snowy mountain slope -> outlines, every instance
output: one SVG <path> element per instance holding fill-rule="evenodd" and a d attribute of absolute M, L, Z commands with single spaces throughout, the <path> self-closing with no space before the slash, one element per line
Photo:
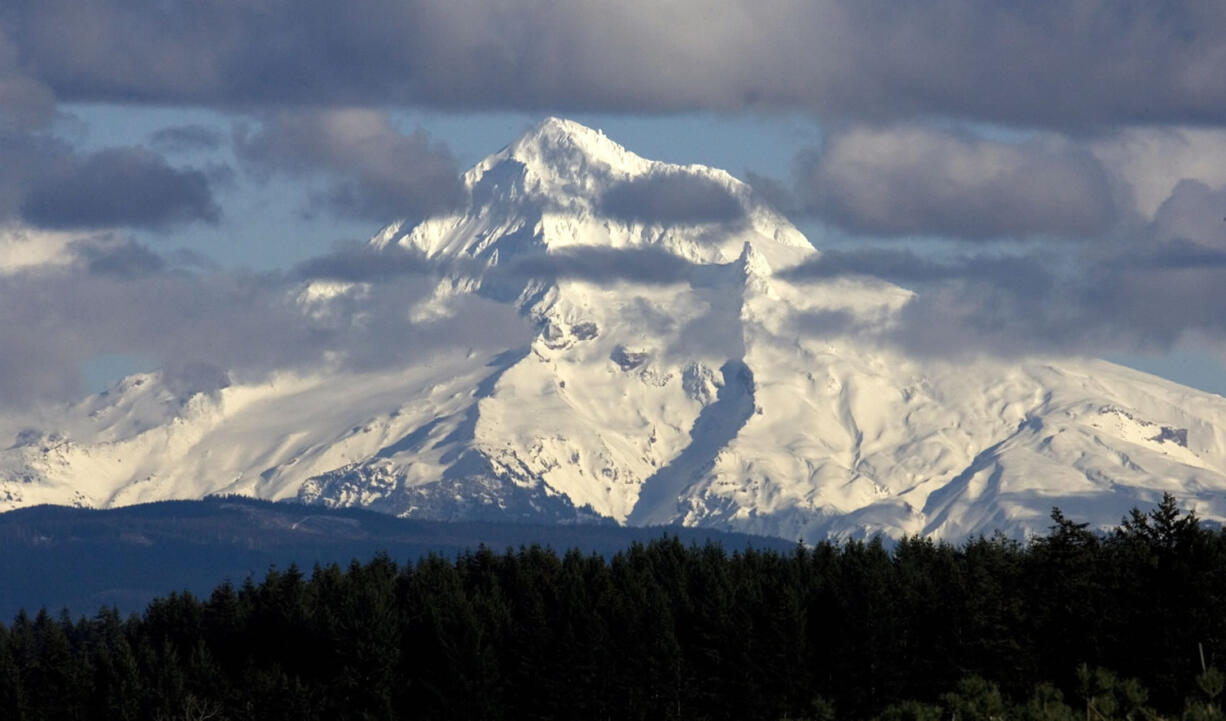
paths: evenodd
<path fill-rule="evenodd" d="M 952 539 L 999 529 L 1014 534 L 1045 530 L 1052 505 L 1099 525 L 1113 525 L 1133 505 L 1147 506 L 1168 490 L 1207 519 L 1226 520 L 1226 400 L 1102 361 L 955 364 L 910 359 L 871 344 L 798 332 L 804 318 L 839 316 L 867 326 L 893 324 L 911 292 L 870 278 L 790 281 L 778 273 L 817 253 L 797 230 L 729 174 L 700 166 L 675 166 L 638 158 L 597 131 L 552 118 L 464 175 L 472 203 L 462 212 L 416 224 L 394 223 L 371 240 L 371 252 L 424 259 L 443 275 L 433 297 L 411 312 L 418 316 L 445 314 L 453 300 L 472 293 L 514 305 L 537 329 L 528 345 L 494 353 L 458 352 L 394 372 L 288 375 L 179 399 L 154 374 L 130 377 L 108 394 L 62 410 L 0 453 L 0 509 L 49 502 L 104 506 L 229 492 L 339 506 L 361 506 L 408 517 L 571 521 L 608 519 L 627 524 L 681 523 L 796 537 L 923 533 Z M 326 313 L 335 288 L 320 284 L 302 291 L 303 312 Z"/>

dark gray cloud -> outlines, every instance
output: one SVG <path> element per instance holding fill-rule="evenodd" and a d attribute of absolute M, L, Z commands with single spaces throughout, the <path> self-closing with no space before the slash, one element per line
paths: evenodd
<path fill-rule="evenodd" d="M 162 256 L 166 262 L 168 267 L 194 271 L 215 272 L 221 270 L 221 265 L 211 258 L 190 248 L 180 247 L 165 252 Z"/>
<path fill-rule="evenodd" d="M 386 280 L 406 275 L 425 275 L 438 272 L 440 268 L 420 254 L 397 247 L 382 250 L 374 249 L 366 242 L 341 243 L 330 253 L 308 259 L 295 267 L 295 274 L 305 279 L 333 280 L 347 282 L 366 282 Z"/>
<path fill-rule="evenodd" d="M 647 0 L 550 2 L 512 0 L 493 5 L 483 0 L 365 0 L 341 4 L 325 0 L 235 0 L 231 2 L 168 3 L 157 0 L 8 0 L 0 10 L 0 22 L 17 44 L 22 61 L 63 99 L 208 104 L 416 104 L 455 109 L 605 110 L 638 112 L 763 109 L 811 110 L 826 118 L 888 119 L 941 115 L 1015 124 L 1069 127 L 1161 122 L 1221 123 L 1226 117 L 1226 75 L 1220 72 L 1226 40 L 1226 8 L 1207 0 L 1156 4 L 1143 0 L 1000 2 L 949 0 L 911 4 L 882 0 L 733 0 L 714 12 L 698 0 L 661 4 Z"/>
<path fill-rule="evenodd" d="M 754 194 L 758 199 L 766 203 L 782 214 L 788 217 L 794 217 L 802 215 L 806 212 L 801 206 L 798 196 L 794 188 L 777 179 L 756 173 L 752 171 L 745 171 L 742 175 L 743 180 L 751 187 Z M 808 159 L 809 155 L 805 154 L 802 159 Z"/>
<path fill-rule="evenodd" d="M 1226 185 L 1216 189 L 1201 181 L 1186 179 L 1177 184 L 1171 194 L 1158 208 L 1152 224 L 1154 238 L 1161 240 L 1184 240 L 1215 248 L 1226 249 Z"/>
<path fill-rule="evenodd" d="M 189 221 L 218 222 L 221 210 L 214 201 L 207 175 L 199 170 L 173 168 L 159 155 L 141 148 L 111 148 L 82 157 L 64 157 L 59 166 L 34 182 L 20 205 L 22 220 L 37 226 L 49 228 L 85 228 L 129 226 L 158 228 Z"/>
<path fill-rule="evenodd" d="M 800 161 L 798 191 L 804 204 L 819 216 L 854 233 L 882 236 L 932 235 L 970 239 L 984 239 L 1025 236 L 1092 237 L 1104 234 L 1125 214 L 1116 206 L 1111 179 L 1102 164 L 1091 153 L 1062 141 L 1042 139 L 1019 143 L 1002 142 L 914 126 L 878 129 L 861 128 L 831 136 L 822 151 Z"/>
<path fill-rule="evenodd" d="M 530 280 L 551 281 L 562 279 L 576 279 L 599 284 L 610 284 L 627 281 L 649 284 L 669 284 L 688 281 L 695 268 L 693 264 L 673 254 L 654 248 L 612 248 L 596 246 L 574 246 L 547 253 L 543 252 L 521 254 L 500 265 L 486 266 L 483 261 L 462 259 L 432 260 L 414 251 L 397 247 L 376 250 L 367 243 L 344 243 L 330 253 L 307 260 L 295 267 L 295 275 L 305 279 L 321 279 L 351 282 L 376 282 L 407 276 L 432 276 L 437 275 L 482 276 L 486 286 L 509 289 L 510 297 L 515 297 Z"/>
<path fill-rule="evenodd" d="M 180 398 L 189 397 L 197 393 L 209 393 L 232 386 L 231 376 L 225 369 L 206 361 L 173 359 L 160 369 L 167 387 Z"/>
<path fill-rule="evenodd" d="M 744 210 L 737 198 L 718 182 L 702 176 L 681 172 L 657 172 L 615 184 L 606 191 L 600 200 L 599 211 L 610 217 L 625 221 L 666 225 L 690 225 L 712 223 L 731 223 L 744 218 Z"/>
<path fill-rule="evenodd" d="M 0 220 L 19 221 L 42 228 L 100 228 L 126 226 L 161 228 L 178 223 L 197 221 L 216 222 L 221 215 L 209 179 L 203 171 L 171 167 L 162 156 L 144 148 L 113 148 L 83 155 L 62 141 L 41 133 L 0 130 L 0 147 L 4 147 L 4 163 L 0 165 Z"/>
<path fill-rule="evenodd" d="M 1119 258 L 1105 260 L 1103 264 L 1128 269 L 1140 269 L 1149 268 L 1161 270 L 1193 269 L 1200 268 L 1216 268 L 1226 266 L 1226 249 L 1219 247 L 1212 247 L 1181 238 L 1175 238 L 1165 242 L 1153 243 L 1146 251 L 1136 250 Z"/>
<path fill-rule="evenodd" d="M 1062 352 L 1077 351 L 1076 344 L 1065 338 L 1064 326 L 1046 321 L 1051 308 L 1069 300 L 1065 295 L 1068 287 L 1056 266 L 1027 255 L 993 254 L 958 255 L 938 260 L 903 248 L 872 248 L 860 250 L 826 251 L 817 259 L 780 274 L 782 279 L 802 283 L 846 276 L 869 276 L 894 282 L 919 290 L 902 309 L 894 326 L 865 325 L 846 310 L 801 315 L 794 323 L 799 332 L 821 335 L 852 334 L 862 339 L 897 346 L 911 353 L 942 356 L 993 355 L 1020 355 L 1047 352 L 1060 345 Z"/>
<path fill-rule="evenodd" d="M 609 284 L 626 281 L 650 284 L 670 284 L 688 280 L 695 266 L 674 254 L 653 248 L 612 248 L 596 246 L 576 246 L 549 253 L 542 253 L 518 257 L 508 264 L 494 268 L 493 275 L 498 279 L 577 279 L 599 284 Z"/>
<path fill-rule="evenodd" d="M 151 146 L 156 150 L 163 153 L 177 153 L 215 150 L 221 147 L 225 140 L 223 134 L 219 130 L 196 124 L 163 128 L 151 134 L 149 140 Z"/>
<path fill-rule="evenodd" d="M 422 217 L 454 208 L 465 198 L 456 161 L 443 145 L 434 142 L 421 130 L 405 135 L 392 126 L 385 112 L 351 109 L 280 112 L 267 117 L 256 131 L 241 127 L 236 135 L 237 152 L 256 171 L 263 174 L 280 173 L 297 177 L 322 177 L 327 187 L 315 195 L 313 201 L 340 215 L 384 221 L 398 217 Z"/>
<path fill-rule="evenodd" d="M 1034 354 L 1099 356 L 1113 352 L 1136 353 L 1165 353 L 1188 341 L 1226 342 L 1226 267 L 1122 267 L 1117 265 L 1073 277 L 1058 275 L 1053 292 L 1038 297 L 1018 288 L 993 288 L 983 284 L 953 283 L 918 295 L 902 309 L 898 323 L 885 339 L 914 354 L 949 357 L 990 355 L 1011 358 Z"/>
<path fill-rule="evenodd" d="M 822 252 L 816 259 L 782 271 L 778 275 L 786 280 L 801 281 L 853 275 L 872 276 L 911 287 L 953 281 L 977 281 L 1000 287 L 1018 287 L 1038 298 L 1052 287 L 1051 271 L 1046 264 L 1032 256 L 1013 254 L 974 254 L 942 259 L 921 255 L 907 248 L 871 248 L 859 250 L 830 250 Z"/>
<path fill-rule="evenodd" d="M 120 278 L 130 278 L 148 275 L 162 271 L 168 265 L 165 259 L 145 246 L 129 239 L 120 239 L 114 242 L 104 243 L 94 239 L 73 242 L 68 248 L 75 256 L 83 261 L 89 273 Z"/>
<path fill-rule="evenodd" d="M 26 73 L 19 67 L 17 47 L 9 37 L 4 27 L 0 26 L 0 132 L 43 127 L 52 119 L 55 109 L 54 99 L 50 89 Z"/>
<path fill-rule="evenodd" d="M 330 365 L 350 370 L 375 370 L 412 364 L 449 348 L 502 349 L 519 346 L 531 338 L 531 330 L 512 308 L 475 297 L 459 297 L 448 303 L 453 315 L 417 323 L 408 318 L 410 308 L 433 294 L 435 278 L 405 276 L 327 298 L 305 298 L 302 281 L 295 275 L 224 272 L 190 273 L 151 258 L 151 250 L 121 239 L 104 237 L 79 241 L 70 248 L 77 262 L 66 266 L 38 266 L 0 276 L 0 338 L 0 404 L 9 406 L 79 397 L 79 364 L 99 355 L 117 353 L 144 357 L 167 370 L 187 388 L 229 379 L 239 382 L 279 370 L 315 370 Z"/>

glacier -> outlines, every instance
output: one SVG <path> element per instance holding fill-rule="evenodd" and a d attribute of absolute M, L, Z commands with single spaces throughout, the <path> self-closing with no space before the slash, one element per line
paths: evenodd
<path fill-rule="evenodd" d="M 474 294 L 513 306 L 533 328 L 522 346 L 489 352 L 457 348 L 408 367 L 365 372 L 333 368 L 279 373 L 185 396 L 153 373 L 131 375 L 109 391 L 57 409 L 29 429 L 17 418 L 0 419 L 0 429 L 21 428 L 0 455 L 0 511 L 43 503 L 103 507 L 228 493 L 338 507 L 357 506 L 405 517 L 564 523 L 677 524 L 804 539 L 921 535 L 952 540 L 998 531 L 1016 537 L 1045 533 L 1053 505 L 1097 527 L 1113 526 L 1134 506 L 1149 507 L 1167 491 L 1205 520 L 1226 520 L 1226 399 L 1101 360 L 1060 358 L 1019 362 L 917 358 L 853 334 L 806 330 L 806 319 L 841 318 L 856 328 L 889 328 L 914 293 L 879 279 L 857 276 L 805 280 L 786 272 L 821 253 L 791 223 L 730 173 L 699 165 L 672 165 L 639 157 L 596 130 L 552 117 L 464 174 L 468 205 L 451 215 L 391 224 L 371 239 L 367 251 L 394 263 L 407 257 L 434 270 L 439 281 L 431 296 L 405 311 L 409 318 L 446 318 L 457 299 Z M 362 298 L 361 281 L 310 281 L 294 298 L 305 314 L 338 312 L 331 303 Z M 673 212 L 664 195 L 688 202 L 687 212 Z"/>

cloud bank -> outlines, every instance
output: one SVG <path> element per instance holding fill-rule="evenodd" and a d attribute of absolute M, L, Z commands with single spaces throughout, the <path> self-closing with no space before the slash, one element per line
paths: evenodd
<path fill-rule="evenodd" d="M 15 44 L 23 65 L 64 100 L 233 106 L 246 104 L 383 106 L 398 103 L 454 109 L 595 110 L 630 112 L 793 110 L 814 112 L 823 118 L 883 120 L 938 115 L 1022 125 L 1066 128 L 1141 123 L 1221 123 L 1226 117 L 1226 9 L 1214 2 L 1155 3 L 1136 0 L 1005 3 L 952 0 L 910 4 L 881 0 L 732 0 L 715 12 L 698 0 L 669 2 L 584 0 L 566 2 L 454 0 L 362 0 L 344 5 L 324 0 L 239 0 L 221 3 L 165 3 L 154 0 L 10 0 L 0 11 L 0 23 Z"/>
<path fill-rule="evenodd" d="M 258 173 L 306 177 L 318 176 L 325 180 L 325 189 L 315 194 L 314 202 L 337 214 L 386 222 L 393 218 L 422 217 L 456 207 L 465 199 L 455 159 L 443 146 L 431 142 L 423 130 L 405 135 L 392 126 L 386 112 L 358 109 L 306 111 L 281 111 L 266 118 L 257 130 L 241 127 L 236 136 L 236 152 Z"/>
<path fill-rule="evenodd" d="M 452 111 L 805 113 L 825 130 L 824 146 L 799 157 L 793 185 L 754 178 L 759 193 L 786 211 L 806 213 L 854 239 L 888 239 L 899 246 L 834 251 L 789 275 L 794 283 L 853 274 L 878 276 L 920 289 L 887 342 L 927 354 L 1099 353 L 1108 349 L 1164 349 L 1192 335 L 1226 341 L 1226 163 L 1226 5 L 1208 1 L 1079 0 L 1022 2 L 853 0 L 731 0 L 712 13 L 709 3 L 588 0 L 353 0 L 236 0 L 192 3 L 155 0 L 7 0 L 0 10 L 0 223 L 90 237 L 63 239 L 57 262 L 0 274 L 1 393 L 22 397 L 53 393 L 89 354 L 138 351 L 176 368 L 231 367 L 254 373 L 287 363 L 320 362 L 318 349 L 343 350 L 353 365 L 376 364 L 384 337 L 424 339 L 432 330 L 404 324 L 403 310 L 429 292 L 432 270 L 413 257 L 391 258 L 343 248 L 283 274 L 246 274 L 186 265 L 153 247 L 120 240 L 130 228 L 162 234 L 190 223 L 218 223 L 224 216 L 214 174 L 171 161 L 230 153 L 253 178 L 286 178 L 307 187 L 311 213 L 381 222 L 446 212 L 464 201 L 454 154 L 422 132 L 405 132 L 388 115 L 395 107 Z M 84 150 L 56 133 L 65 102 L 212 108 L 236 120 L 235 133 L 184 124 L 152 133 L 145 146 Z M 719 187 L 680 176 L 658 175 L 612 188 L 600 207 L 609 217 L 646 223 L 733 223 L 740 219 L 740 205 Z M 495 275 L 670 283 L 684 280 L 692 269 L 653 255 L 578 250 L 498 268 Z M 361 323 L 328 313 L 310 322 L 284 299 L 306 277 L 369 284 Z M 914 235 L 952 240 L 964 247 L 943 260 L 904 245 Z M 837 314 L 811 319 L 810 328 L 847 328 L 851 319 Z M 1020 241 L 1008 252 L 985 249 L 984 241 Z M 482 315 L 461 322 L 485 329 Z M 388 356 L 410 352 L 392 341 Z"/>
<path fill-rule="evenodd" d="M 1104 234 L 1119 217 L 1107 169 L 1092 153 L 1063 141 L 1042 139 L 1019 143 L 1002 142 L 915 126 L 882 129 L 856 129 L 829 137 L 824 150 L 801 164 L 799 188 L 802 204 L 825 219 L 855 233 L 880 236 L 934 235 L 966 239 L 1030 236 L 1092 237 Z"/>
<path fill-rule="evenodd" d="M 223 145 L 224 139 L 220 132 L 202 125 L 179 125 L 160 129 L 151 135 L 149 141 L 152 148 L 163 153 L 180 153 L 198 151 L 209 151 L 216 150 Z"/>
<path fill-rule="evenodd" d="M 952 357 L 987 356 L 1010 359 L 1032 355 L 1100 356 L 1112 352 L 1140 353 L 1163 352 L 1189 341 L 1226 344 L 1226 249 L 1208 247 L 1185 240 L 1160 243 L 1138 242 L 1122 248 L 1092 247 L 1061 253 L 980 253 L 933 259 L 902 248 L 826 252 L 817 260 L 782 274 L 783 279 L 800 284 L 849 275 L 871 276 L 893 281 L 918 291 L 903 307 L 891 328 L 864 328 L 845 318 L 816 327 L 802 324 L 801 329 L 824 334 L 850 334 L 922 356 Z"/>
<path fill-rule="evenodd" d="M 436 280 L 429 276 L 398 276 L 391 282 L 370 282 L 321 299 L 304 296 L 304 281 L 296 274 L 193 270 L 132 240 L 106 235 L 84 237 L 65 243 L 58 236 L 47 239 L 67 251 L 54 253 L 57 262 L 28 264 L 0 275 L 0 331 L 5 340 L 0 356 L 0 405 L 11 409 L 49 401 L 66 401 L 80 397 L 79 370 L 82 363 L 105 353 L 135 355 L 151 359 L 172 376 L 199 385 L 200 368 L 211 369 L 214 376 L 250 381 L 280 370 L 374 371 L 412 365 L 449 349 L 503 349 L 520 345 L 532 336 L 513 309 L 478 297 L 455 298 L 449 315 L 422 321 L 409 318 L 412 307 L 431 298 Z M 38 234 L 28 234 L 16 242 L 39 243 Z"/>
<path fill-rule="evenodd" d="M 40 133 L 0 131 L 0 144 L 5 150 L 4 164 L 0 167 L 0 221 L 18 222 L 43 228 L 84 229 L 123 226 L 162 228 L 182 222 L 216 222 L 222 214 L 205 171 L 170 166 L 163 157 L 147 149 L 127 147 L 110 148 L 92 153 L 81 153 L 56 138 Z"/>
<path fill-rule="evenodd" d="M 713 223 L 730 223 L 743 219 L 745 212 L 740 202 L 728 190 L 713 180 L 697 175 L 678 172 L 668 172 L 645 175 L 613 185 L 601 198 L 599 210 L 610 217 L 624 221 L 666 225 L 691 225 Z"/>

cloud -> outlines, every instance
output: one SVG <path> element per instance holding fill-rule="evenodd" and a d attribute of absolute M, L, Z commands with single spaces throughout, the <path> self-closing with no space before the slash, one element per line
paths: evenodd
<path fill-rule="evenodd" d="M 858 128 L 832 136 L 822 151 L 800 164 L 799 192 L 810 209 L 831 222 L 855 233 L 882 236 L 934 235 L 970 239 L 984 239 L 1041 235 L 1068 237 L 1098 236 L 1110 229 L 1121 213 L 1114 202 L 1110 178 L 1100 162 L 1090 152 L 1051 138 L 1018 143 L 1002 142 L 915 126 L 898 126 L 884 129 Z"/>
<path fill-rule="evenodd" d="M 790 281 L 805 281 L 853 275 L 871 276 L 909 285 L 934 283 L 943 281 L 971 279 L 987 281 L 997 285 L 1022 284 L 1032 289 L 1043 290 L 1048 286 L 1048 277 L 1043 265 L 1033 258 L 1023 255 L 993 254 L 979 254 L 960 256 L 944 260 L 920 255 L 906 248 L 870 248 L 857 250 L 825 250 L 815 259 L 781 271 L 777 276 Z"/>
<path fill-rule="evenodd" d="M 463 199 L 454 157 L 423 133 L 401 133 L 382 112 L 342 108 L 409 106 L 448 110 L 605 111 L 637 113 L 802 111 L 830 130 L 823 153 L 807 158 L 796 190 L 752 178 L 756 191 L 786 212 L 804 207 L 852 233 L 883 236 L 940 235 L 964 239 L 1079 237 L 1080 247 L 1052 256 L 1053 244 L 1031 243 L 1017 255 L 976 253 L 939 260 L 902 249 L 829 253 L 790 275 L 797 282 L 851 274 L 874 275 L 920 289 L 885 342 L 931 354 L 1069 352 L 1166 347 L 1193 333 L 1226 339 L 1222 222 L 1226 168 L 1226 83 L 1226 8 L 1209 2 L 1155 4 L 1139 0 L 1003 3 L 955 0 L 908 4 L 885 0 L 730 0 L 717 14 L 697 0 L 670 2 L 419 0 L 242 0 L 184 3 L 155 0 L 9 0 L 0 6 L 0 222 L 24 221 L 45 228 L 155 228 L 219 218 L 214 192 L 224 174 L 170 165 L 164 154 L 218 149 L 225 139 L 199 125 L 163 129 L 149 137 L 150 147 L 84 152 L 48 135 L 56 101 L 207 106 L 256 118 L 232 139 L 243 163 L 256 174 L 308 181 L 316 207 L 338 215 L 384 220 L 447 211 Z M 376 329 L 392 338 L 386 354 L 413 354 L 406 339 L 445 343 L 467 326 L 496 331 L 480 313 L 457 317 L 457 327 L 405 325 L 404 310 L 430 293 L 433 269 L 417 258 L 341 248 L 283 275 L 247 275 L 206 268 L 193 272 L 143 246 L 68 235 L 56 270 L 19 258 L 0 278 L 0 396 L 55 390 L 80 359 L 101 352 L 144 352 L 195 379 L 214 367 L 254 373 L 279 365 L 319 363 L 323 352 L 342 352 L 353 366 L 381 364 Z M 647 250 L 576 249 L 522 258 L 489 272 L 513 285 L 529 277 L 672 283 L 691 277 L 687 263 Z M 742 210 L 718 185 L 661 175 L 617 187 L 603 200 L 604 213 L 645 223 L 735 222 Z M 289 299 L 304 277 L 369 283 L 368 296 L 343 295 L 328 301 L 337 311 L 310 319 Z M 918 125 L 949 118 L 1044 130 L 1014 142 Z M 806 318 L 812 330 L 860 332 L 837 312 Z"/>
<path fill-rule="evenodd" d="M 680 172 L 657 172 L 618 183 L 609 188 L 601 197 L 599 210 L 606 215 L 619 220 L 649 224 L 672 225 L 691 225 L 711 223 L 730 223 L 743 219 L 745 212 L 737 198 L 723 186 L 714 180 L 697 175 Z"/>
<path fill-rule="evenodd" d="M 674 254 L 653 248 L 612 248 L 597 246 L 575 246 L 548 253 L 531 254 L 514 258 L 509 264 L 495 268 L 492 274 L 497 281 L 512 279 L 521 281 L 531 278 L 547 280 L 560 279 L 574 279 L 600 284 L 610 284 L 627 281 L 649 284 L 670 284 L 687 281 L 695 265 Z"/>
<path fill-rule="evenodd" d="M 317 279 L 347 282 L 366 282 L 386 280 L 406 275 L 425 275 L 437 272 L 441 269 L 422 255 L 396 246 L 385 249 L 372 249 L 369 243 L 361 242 L 339 244 L 332 252 L 309 259 L 295 266 L 295 274 L 305 279 Z"/>
<path fill-rule="evenodd" d="M 109 276 L 117 278 L 133 278 L 152 274 L 163 270 L 167 264 L 165 259 L 145 246 L 129 239 L 117 239 L 113 242 L 99 242 L 99 238 L 76 241 L 69 246 L 70 252 L 85 263 L 86 270 L 92 274 Z"/>
<path fill-rule="evenodd" d="M 982 267 L 971 259 L 959 259 L 931 275 L 945 277 L 925 284 L 884 324 L 841 311 L 798 314 L 791 325 L 799 333 L 820 336 L 851 336 L 859 343 L 894 348 L 911 357 L 939 358 L 959 361 L 980 357 L 994 357 L 1013 361 L 1033 356 L 1068 355 L 1095 356 L 1114 351 L 1165 348 L 1179 341 L 1181 334 L 1176 325 L 1150 326 L 1123 319 L 1117 312 L 1102 312 L 1109 301 L 1090 281 L 1060 274 L 1055 269 L 1045 268 L 1046 275 L 1023 282 L 998 283 L 1007 262 Z M 1095 280 L 1109 276 L 1100 273 Z"/>
<path fill-rule="evenodd" d="M 0 131 L 43 127 L 53 118 L 55 107 L 53 95 L 49 88 L 20 69 L 18 61 L 18 49 L 9 37 L 4 27 L 0 25 Z"/>
<path fill-rule="evenodd" d="M 952 358 L 991 356 L 1013 359 L 1028 356 L 1067 355 L 1098 356 L 1113 352 L 1166 352 L 1190 340 L 1226 341 L 1226 249 L 1211 248 L 1186 241 L 1154 242 L 1148 238 L 1121 245 L 1114 242 L 1083 248 L 1081 253 L 972 254 L 936 260 L 919 256 L 905 249 L 873 249 L 824 253 L 822 257 L 779 277 L 790 282 L 805 283 L 848 275 L 872 275 L 912 286 L 917 290 L 889 326 L 869 326 L 840 317 L 798 318 L 797 330 L 820 334 L 854 334 L 858 340 L 891 346 L 913 355 Z"/>
<path fill-rule="evenodd" d="M 1104 266 L 1135 270 L 1151 269 L 1162 270 L 1202 268 L 1213 268 L 1226 266 L 1226 249 L 1214 248 L 1181 238 L 1173 238 L 1165 242 L 1149 244 L 1145 249 L 1138 248 L 1117 258 L 1109 258 L 1103 261 Z"/>
<path fill-rule="evenodd" d="M 1180 181 L 1174 188 L 1170 196 L 1157 208 L 1152 225 L 1153 235 L 1158 240 L 1184 240 L 1219 249 L 1226 249 L 1226 185 L 1215 189 L 1201 181 L 1185 179 Z"/>
<path fill-rule="evenodd" d="M 223 134 L 212 128 L 196 124 L 166 127 L 152 133 L 149 139 L 150 145 L 156 150 L 163 153 L 178 153 L 215 150 L 221 147 L 224 141 Z"/>
<path fill-rule="evenodd" d="M 687 282 L 696 266 L 677 255 L 655 248 L 614 248 L 599 246 L 572 246 L 549 252 L 521 253 L 500 264 L 489 266 L 484 261 L 462 258 L 430 259 L 415 251 L 395 246 L 384 249 L 374 249 L 367 243 L 345 243 L 337 246 L 332 252 L 312 258 L 296 266 L 295 275 L 302 278 L 364 283 L 389 280 L 406 276 L 481 276 L 485 287 L 507 290 L 512 298 L 517 297 L 529 280 L 551 281 L 573 279 L 604 285 L 628 281 L 647 284 L 669 284 Z"/>
<path fill-rule="evenodd" d="M 392 126 L 385 112 L 347 108 L 341 110 L 284 111 L 268 116 L 256 132 L 242 127 L 236 135 L 237 152 L 255 171 L 265 174 L 279 173 L 294 177 L 323 177 L 328 185 L 314 200 L 340 215 L 385 221 L 394 217 L 422 217 L 455 208 L 464 198 L 456 161 L 442 144 L 433 143 L 423 130 L 405 135 Z"/>
<path fill-rule="evenodd" d="M 66 155 L 60 158 L 59 166 L 37 178 L 21 203 L 20 214 L 25 222 L 48 228 L 89 228 L 129 226 L 158 228 L 189 221 L 218 222 L 221 211 L 214 201 L 207 176 L 200 170 L 171 168 L 160 155 L 141 148 L 111 148 L 81 157 Z"/>
<path fill-rule="evenodd" d="M 889 328 L 873 327 L 841 317 L 798 318 L 797 331 L 822 335 L 849 334 L 918 355 L 960 358 L 985 355 L 1013 359 L 1029 355 L 1100 355 L 1113 352 L 1135 353 L 1166 352 L 1190 343 L 1226 341 L 1226 180 L 1214 153 L 1220 139 L 1215 131 L 1127 129 L 1119 133 L 1091 138 L 1083 147 L 1099 159 L 1115 203 L 1116 215 L 1105 232 L 1074 245 L 1036 242 L 1004 245 L 1000 252 L 935 255 L 929 248 L 919 252 L 904 245 L 827 250 L 815 259 L 778 276 L 800 284 L 851 275 L 878 277 L 917 290 Z M 932 183 L 942 183 L 954 167 L 966 173 L 974 163 L 950 163 L 960 158 L 956 151 L 932 162 Z M 908 166 L 899 148 L 886 143 L 877 147 L 895 165 Z M 874 155 L 865 149 L 865 166 L 874 167 Z M 868 190 L 885 193 L 889 187 Z"/>
<path fill-rule="evenodd" d="M 769 205 L 782 214 L 789 217 L 800 216 L 805 212 L 801 205 L 795 189 L 787 184 L 777 179 L 750 171 L 745 171 L 742 178 L 751 188 L 755 196 Z M 808 159 L 808 154 L 804 154 L 801 159 Z"/>
<path fill-rule="evenodd" d="M 122 227 L 162 228 L 185 222 L 217 222 L 220 214 L 208 176 L 201 170 L 171 167 L 163 157 L 145 148 L 121 147 L 83 154 L 62 141 L 42 133 L 0 130 L 0 144 L 5 150 L 4 164 L 0 164 L 0 221 L 18 222 L 46 229 L 92 229 Z"/>
<path fill-rule="evenodd" d="M 436 353 L 457 349 L 497 350 L 521 345 L 531 338 L 531 330 L 512 308 L 470 295 L 449 300 L 448 313 L 419 323 L 409 319 L 412 307 L 431 298 L 437 281 L 432 277 L 403 277 L 310 300 L 303 295 L 303 282 L 294 275 L 229 271 L 195 273 L 176 268 L 147 248 L 119 238 L 82 239 L 70 247 L 74 261 L 66 265 L 28 265 L 0 278 L 0 338 L 0 404 L 12 407 L 79 397 L 79 364 L 100 355 L 119 353 L 147 358 L 182 380 L 184 389 L 221 376 L 241 383 L 280 370 L 316 371 L 323 370 L 372 371 L 418 363 Z"/>
<path fill-rule="evenodd" d="M 1058 299 L 1054 295 L 1026 305 L 1019 305 L 1035 297 L 1016 288 L 994 288 L 987 284 L 952 282 L 916 295 L 901 309 L 894 325 L 880 334 L 879 340 L 898 347 L 914 356 L 959 359 L 984 356 L 1016 359 L 1039 355 L 1098 355 L 1111 349 L 1136 348 L 1140 339 L 1133 335 L 1117 335 L 1112 328 L 1115 318 L 1087 315 L 1076 294 Z"/>
<path fill-rule="evenodd" d="M 1108 169 L 1126 185 L 1133 204 L 1142 219 L 1150 220 L 1182 180 L 1196 180 L 1212 187 L 1226 187 L 1226 164 L 1220 160 L 1226 156 L 1226 130 L 1211 128 L 1175 127 L 1132 127 L 1091 138 L 1086 144 Z"/>
<path fill-rule="evenodd" d="M 1014 124 L 1069 128 L 1158 122 L 1221 123 L 1226 115 L 1226 9 L 1213 2 L 1150 3 L 1140 0 L 1004 3 L 946 0 L 910 5 L 884 0 L 732 0 L 715 13 L 699 0 L 671 2 L 584 0 L 563 3 L 514 0 L 493 5 L 482 0 L 362 0 L 356 6 L 321 0 L 240 0 L 222 3 L 165 3 L 154 0 L 10 0 L 0 11 L 0 20 L 33 73 L 65 100 L 209 105 L 408 104 L 453 109 L 655 112 L 756 109 L 813 111 L 826 119 L 886 120 L 938 115 Z"/>
<path fill-rule="evenodd" d="M 74 262 L 76 258 L 70 249 L 76 241 L 81 240 L 81 235 L 74 233 L 36 230 L 11 224 L 0 224 L 0 276 L 17 273 L 39 268 L 45 269 Z"/>
<path fill-rule="evenodd" d="M 801 335 L 821 337 L 847 335 L 851 334 L 871 336 L 874 331 L 859 319 L 850 311 L 843 309 L 810 311 L 796 314 L 792 321 L 791 327 Z"/>

